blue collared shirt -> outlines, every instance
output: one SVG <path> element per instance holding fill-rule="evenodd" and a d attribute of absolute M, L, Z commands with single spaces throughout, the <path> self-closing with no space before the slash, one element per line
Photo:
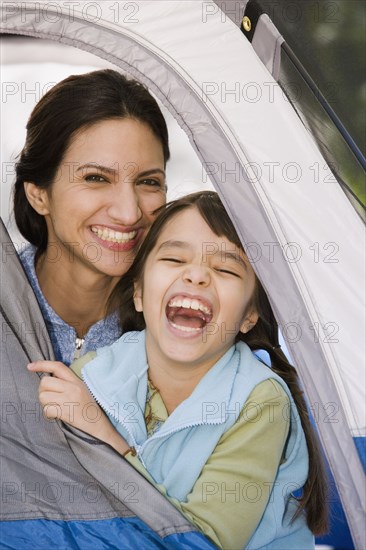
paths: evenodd
<path fill-rule="evenodd" d="M 83 341 L 78 339 L 76 330 L 61 319 L 47 301 L 40 288 L 35 269 L 35 258 L 36 248 L 32 245 L 28 245 L 20 252 L 19 257 L 21 261 L 40 306 L 57 360 L 61 361 L 67 365 L 71 364 L 75 357 L 111 344 L 121 335 L 121 330 L 117 314 L 113 314 L 93 324 L 85 335 Z"/>

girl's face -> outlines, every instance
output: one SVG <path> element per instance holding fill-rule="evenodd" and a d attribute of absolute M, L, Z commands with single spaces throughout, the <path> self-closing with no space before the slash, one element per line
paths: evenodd
<path fill-rule="evenodd" d="M 152 211 L 163 204 L 166 199 L 163 146 L 148 126 L 139 121 L 127 118 L 102 121 L 81 131 L 75 136 L 66 152 L 50 191 L 42 191 L 43 209 L 48 229 L 49 247 L 46 253 L 55 261 L 68 262 L 74 271 L 78 266 L 83 266 L 84 272 L 102 273 L 111 276 L 120 276 L 127 271 L 137 249 L 153 220 Z"/>
<path fill-rule="evenodd" d="M 143 311 L 146 324 L 146 347 L 150 366 L 166 364 L 195 368 L 199 366 L 205 372 L 229 349 L 239 331 L 247 332 L 257 321 L 258 316 L 251 304 L 256 282 L 254 272 L 245 254 L 226 238 L 217 236 L 209 227 L 195 207 L 190 207 L 177 214 L 166 224 L 145 263 L 143 280 L 135 286 L 135 306 L 138 311 Z"/>

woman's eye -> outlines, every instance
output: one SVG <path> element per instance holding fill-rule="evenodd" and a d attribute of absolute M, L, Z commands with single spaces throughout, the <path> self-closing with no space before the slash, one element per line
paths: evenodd
<path fill-rule="evenodd" d="M 160 188 L 163 187 L 164 184 L 159 180 L 150 178 L 146 178 L 144 179 L 139 181 L 138 185 L 145 185 L 151 187 L 156 187 Z"/>
<path fill-rule="evenodd" d="M 101 175 L 95 174 L 90 174 L 86 176 L 85 175 L 85 180 L 89 182 L 93 182 L 100 183 L 107 182 L 106 178 Z"/>

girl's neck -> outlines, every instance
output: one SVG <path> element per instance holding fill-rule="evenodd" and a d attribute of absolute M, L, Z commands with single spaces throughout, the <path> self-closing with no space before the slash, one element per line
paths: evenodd
<path fill-rule="evenodd" d="M 93 273 L 88 267 L 62 262 L 50 262 L 44 254 L 37 260 L 36 269 L 37 276 L 41 290 L 47 301 L 54 310 L 65 322 L 76 330 L 78 337 L 83 337 L 92 325 L 105 317 L 107 301 L 119 278 L 110 276 L 97 272 Z"/>
<path fill-rule="evenodd" d="M 193 368 L 189 366 L 185 366 L 180 369 L 174 364 L 167 365 L 161 364 L 157 365 L 153 364 L 149 364 L 149 378 L 152 383 L 158 390 L 167 410 L 169 415 L 177 408 L 180 403 L 189 397 L 195 388 L 211 367 L 206 365 Z"/>

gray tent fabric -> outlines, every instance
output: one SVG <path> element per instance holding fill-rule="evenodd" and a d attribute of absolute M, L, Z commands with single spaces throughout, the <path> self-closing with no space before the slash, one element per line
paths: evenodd
<path fill-rule="evenodd" d="M 161 537 L 171 534 L 196 531 L 191 524 L 144 478 L 126 461 L 108 446 L 64 425 L 58 421 L 46 421 L 37 398 L 39 375 L 27 371 L 26 364 L 30 361 L 53 358 L 53 352 L 44 322 L 35 297 L 4 226 L 1 223 L 1 321 L 2 325 L 1 374 L 2 407 L 1 426 L 1 447 L 2 455 L 0 461 L 2 496 L 1 521 L 44 518 L 55 520 L 84 520 L 114 518 L 139 517 Z"/>

